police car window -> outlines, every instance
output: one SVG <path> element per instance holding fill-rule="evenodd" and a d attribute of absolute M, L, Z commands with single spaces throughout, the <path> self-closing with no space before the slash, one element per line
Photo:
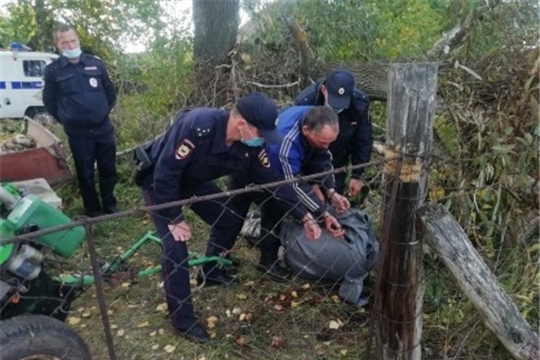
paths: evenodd
<path fill-rule="evenodd" d="M 41 60 L 24 60 L 23 63 L 24 75 L 28 77 L 42 77 L 43 75 L 46 64 L 45 61 Z"/>

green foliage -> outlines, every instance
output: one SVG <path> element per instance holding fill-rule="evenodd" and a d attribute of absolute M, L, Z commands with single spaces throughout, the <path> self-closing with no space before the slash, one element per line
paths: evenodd
<path fill-rule="evenodd" d="M 282 20 L 289 16 L 294 16 L 305 31 L 315 59 L 321 62 L 336 61 L 365 61 L 402 59 L 417 55 L 431 48 L 447 25 L 445 19 L 447 1 L 428 1 L 422 0 L 400 1 L 384 0 L 380 1 L 368 0 L 362 2 L 351 0 L 300 0 L 296 2 L 278 1 L 270 4 L 248 2 L 245 6 L 257 23 L 255 27 L 256 36 L 262 38 L 264 43 L 284 44 L 287 40 L 287 32 Z"/>
<path fill-rule="evenodd" d="M 8 13 L 7 15 L 0 15 L 0 42 L 6 46 L 7 46 L 12 42 L 28 43 L 31 38 L 36 32 L 36 26 L 33 15 L 33 10 L 31 4 L 27 2 L 24 2 L 17 6 L 13 3 L 7 4 L 6 9 Z M 28 15 L 32 13 L 32 17 Z"/>
<path fill-rule="evenodd" d="M 524 45 L 532 45 L 537 44 L 539 15 L 538 2 L 533 0 L 527 0 L 519 1 L 516 0 L 512 1 L 507 1 L 499 5 L 492 10 L 482 12 L 482 21 L 475 22 L 470 35 L 459 53 L 463 58 L 463 63 L 471 59 L 476 59 L 493 54 L 500 54 L 500 49 L 505 49 L 508 56 L 511 52 L 518 51 L 522 51 Z M 497 76 L 505 73 L 503 72 L 495 72 L 486 75 L 488 80 L 498 80 Z M 471 3 L 465 2 L 463 11 L 469 11 Z"/>
<path fill-rule="evenodd" d="M 20 0 L 7 5 L 7 15 L 0 20 L 4 26 L 0 27 L 0 42 L 7 44 L 13 41 L 28 43 L 32 42 L 38 32 L 47 38 L 36 43 L 41 43 L 53 45 L 53 21 L 66 23 L 72 25 L 78 30 L 83 50 L 110 60 L 118 49 L 127 41 L 139 40 L 148 35 L 149 30 L 159 33 L 163 26 L 160 17 L 160 3 L 152 0 L 114 0 L 110 1 L 90 0 L 44 0 L 42 9 L 36 8 L 36 0 Z M 39 16 L 44 17 L 47 21 L 37 24 L 37 10 L 45 12 Z"/>
<path fill-rule="evenodd" d="M 379 50 L 377 60 L 387 60 L 404 59 L 416 56 L 430 49 L 448 25 L 445 21 L 446 1 L 427 1 L 423 0 L 399 1 L 384 0 L 382 1 L 367 1 L 368 13 L 372 14 L 370 18 L 376 31 L 370 41 L 375 43 L 373 47 Z"/>
<path fill-rule="evenodd" d="M 539 259 L 538 231 L 531 231 L 530 216 L 538 216 L 538 204 L 529 190 L 538 178 L 540 127 L 530 99 L 538 94 L 538 54 L 529 62 L 524 45 L 534 44 L 537 39 L 538 5 L 532 0 L 499 2 L 496 8 L 489 11 L 481 0 L 412 0 L 408 1 L 374 0 L 313 0 L 279 1 L 273 2 L 245 1 L 243 7 L 254 19 L 251 32 L 245 38 L 260 40 L 253 47 L 270 50 L 260 52 L 261 57 L 272 54 L 272 66 L 254 72 L 255 76 L 246 80 L 264 82 L 261 78 L 268 73 L 280 79 L 274 83 L 292 82 L 290 74 L 281 74 L 287 62 L 297 65 L 297 54 L 293 53 L 294 44 L 284 23 L 286 16 L 294 16 L 305 31 L 314 59 L 320 63 L 343 60 L 361 61 L 421 59 L 444 32 L 459 24 L 476 9 L 482 13 L 481 20 L 475 21 L 461 45 L 450 55 L 461 64 L 453 68 L 440 64 L 439 93 L 444 100 L 435 119 L 436 143 L 443 151 L 433 157 L 429 199 L 447 206 L 459 222 L 527 320 L 538 328 L 538 303 Z M 56 20 L 68 21 L 78 26 L 82 43 L 106 60 L 113 73 L 120 95 L 113 116 L 116 125 L 119 148 L 126 149 L 152 138 L 168 126 L 170 116 L 185 105 L 195 86 L 189 23 L 168 13 L 159 14 L 160 3 L 150 0 L 79 1 L 67 0 L 49 0 L 46 8 Z M 487 335 L 478 315 L 456 286 L 455 282 L 437 261 L 427 263 L 425 338 L 432 348 L 442 349 L 431 358 L 479 356 L 503 359 L 507 353 L 497 348 L 497 340 Z M 7 44 L 12 41 L 29 42 L 37 33 L 33 1 L 22 0 L 8 7 L 8 14 L 0 19 L 0 42 Z M 99 228 L 98 235 L 107 241 L 124 246 L 150 227 L 148 222 L 143 225 L 138 217 Z M 141 206 L 140 194 L 130 181 L 132 165 L 127 162 L 120 165 L 118 193 L 123 209 Z M 324 314 L 321 306 L 311 311 L 309 320 L 299 316 L 290 319 L 297 333 L 308 333 Z M 71 215 L 79 213 L 81 204 L 75 186 L 71 184 L 60 190 Z M 141 54 L 118 54 L 127 41 L 144 41 L 149 51 Z M 372 109 L 377 125 L 384 129 L 384 105 L 374 104 Z M 196 247 L 203 249 L 208 229 L 198 221 Z M 223 303 L 227 295 L 208 292 L 204 300 Z M 265 318 L 252 333 L 263 333 L 275 318 Z M 311 339 L 309 345 L 291 335 L 291 341 L 300 341 L 306 352 L 317 346 L 317 341 Z M 261 299 L 255 297 L 250 304 L 255 308 L 261 306 Z M 152 298 L 156 306 L 162 299 L 153 290 Z M 256 68 L 259 62 L 246 60 L 244 65 Z M 365 172 L 374 177 L 378 176 L 376 167 Z M 255 256 L 253 251 L 242 251 L 243 257 Z M 126 317 L 140 316 L 139 312 L 130 311 Z M 144 298 L 149 292 L 141 291 L 137 298 Z M 119 346 L 132 347 L 132 342 L 126 341 Z M 230 343 L 216 339 L 218 346 Z M 278 88 L 276 97 L 287 91 Z M 98 331 L 90 336 L 100 337 L 102 333 Z M 215 348 L 216 358 L 223 354 Z M 383 130 L 375 134 L 381 139 Z M 214 315 L 207 309 L 205 315 Z"/>
<path fill-rule="evenodd" d="M 119 57 L 116 62 L 116 71 L 121 78 L 117 83 L 122 94 L 114 116 L 120 128 L 118 139 L 129 147 L 148 140 L 165 130 L 171 117 L 181 108 L 185 106 L 186 100 L 193 88 L 193 66 L 191 56 L 191 45 L 183 40 L 177 39 L 172 42 L 159 41 L 154 44 L 153 51 L 142 54 L 126 54 Z"/>

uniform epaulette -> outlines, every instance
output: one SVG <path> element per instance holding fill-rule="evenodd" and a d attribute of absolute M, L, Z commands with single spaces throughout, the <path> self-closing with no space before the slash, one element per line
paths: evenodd
<path fill-rule="evenodd" d="M 364 93 L 357 89 L 354 89 L 353 94 L 353 100 L 354 106 L 359 114 L 362 114 L 370 104 L 370 100 L 369 99 Z"/>
<path fill-rule="evenodd" d="M 89 56 L 94 58 L 100 61 L 103 61 L 101 58 L 96 55 L 87 54 L 89 55 Z"/>
<path fill-rule="evenodd" d="M 361 100 L 369 102 L 369 98 L 361 91 L 358 89 L 354 89 L 353 94 L 353 98 L 354 96 L 355 100 Z"/>
<path fill-rule="evenodd" d="M 205 137 L 211 134 L 212 129 L 209 127 L 199 127 L 195 129 L 196 136 L 199 138 Z"/>

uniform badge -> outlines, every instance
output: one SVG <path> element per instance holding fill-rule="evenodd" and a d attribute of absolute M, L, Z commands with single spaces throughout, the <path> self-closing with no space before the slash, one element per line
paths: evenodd
<path fill-rule="evenodd" d="M 183 160 L 187 158 L 192 152 L 195 148 L 195 146 L 192 142 L 187 139 L 183 139 L 177 147 L 175 152 L 175 156 L 177 160 Z"/>
<path fill-rule="evenodd" d="M 270 168 L 270 162 L 267 154 L 265 150 L 264 149 L 259 153 L 258 158 L 260 163 L 263 168 Z"/>
<path fill-rule="evenodd" d="M 89 84 L 94 88 L 96 88 L 98 86 L 98 82 L 96 78 L 92 77 L 89 80 Z"/>

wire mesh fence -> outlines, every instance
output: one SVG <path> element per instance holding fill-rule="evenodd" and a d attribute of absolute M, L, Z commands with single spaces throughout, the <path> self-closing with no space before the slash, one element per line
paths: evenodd
<path fill-rule="evenodd" d="M 11 242 L 30 245 L 42 254 L 30 258 L 26 277 L 12 276 L 5 281 L 9 288 L 1 304 L 2 319 L 35 312 L 63 320 L 81 335 L 89 345 L 94 359 L 211 359 L 244 358 L 255 359 L 376 358 L 378 344 L 374 337 L 380 310 L 374 307 L 377 297 L 376 274 L 369 265 L 374 263 L 368 252 L 359 238 L 378 237 L 384 232 L 380 227 L 383 199 L 380 176 L 374 176 L 368 184 L 373 190 L 361 204 L 357 202 L 355 211 L 369 215 L 370 220 L 361 217 L 346 231 L 354 237 L 341 239 L 321 239 L 312 243 L 304 238 L 302 225 L 287 216 L 280 228 L 260 229 L 264 210 L 260 205 L 252 204 L 248 213 L 242 216 L 242 228 L 233 248 L 218 258 L 204 256 L 215 223 L 204 224 L 190 208 L 197 203 L 217 203 L 222 209 L 218 222 L 233 210 L 231 202 L 235 195 L 272 190 L 288 181 L 182 200 L 173 204 L 144 207 L 102 217 L 77 219 L 56 229 L 61 231 L 78 226 L 85 227 L 85 241 L 70 256 L 61 255 L 40 243 L 38 239 L 50 230 L 40 230 L 15 238 L 2 240 L 3 244 Z M 478 314 L 469 317 L 444 320 L 440 308 L 446 309 L 456 297 L 449 296 L 441 278 L 449 279 L 448 274 L 441 270 L 436 258 L 428 257 L 424 260 L 429 271 L 420 280 L 426 288 L 424 312 L 407 320 L 414 321 L 418 315 L 430 325 L 426 328 L 432 342 L 423 344 L 423 354 L 430 359 L 441 359 L 452 353 L 457 358 L 467 358 L 467 338 L 482 325 Z M 178 259 L 162 257 L 162 240 L 157 235 L 149 213 L 172 205 L 187 208 L 185 216 L 191 227 L 193 236 L 188 243 L 189 252 L 188 263 L 179 263 Z M 201 346 L 186 340 L 172 327 L 170 309 L 180 309 L 189 299 L 193 303 L 195 314 L 212 339 L 209 345 Z M 261 251 L 259 242 L 266 230 L 271 230 L 282 242 L 278 260 L 291 274 L 290 278 L 279 281 L 257 268 Z M 181 267 L 189 269 L 191 296 L 188 300 L 169 291 L 165 297 L 168 276 Z M 218 267 L 236 280 L 233 286 L 210 286 L 201 269 L 209 264 Z M 450 322 L 458 323 L 464 334 L 449 334 Z M 67 233 L 56 232 L 58 243 L 67 240 Z M 384 162 L 376 161 L 370 164 L 379 173 Z M 163 273 L 161 266 L 168 261 L 173 272 Z M 407 279 L 396 279 L 393 285 L 408 286 Z M 437 318 L 439 322 L 432 327 L 429 318 Z M 464 316 L 464 311 L 458 311 L 450 316 Z M 131 220 L 127 225 L 122 220 L 127 218 Z M 328 173 L 346 170 L 336 169 Z"/>

